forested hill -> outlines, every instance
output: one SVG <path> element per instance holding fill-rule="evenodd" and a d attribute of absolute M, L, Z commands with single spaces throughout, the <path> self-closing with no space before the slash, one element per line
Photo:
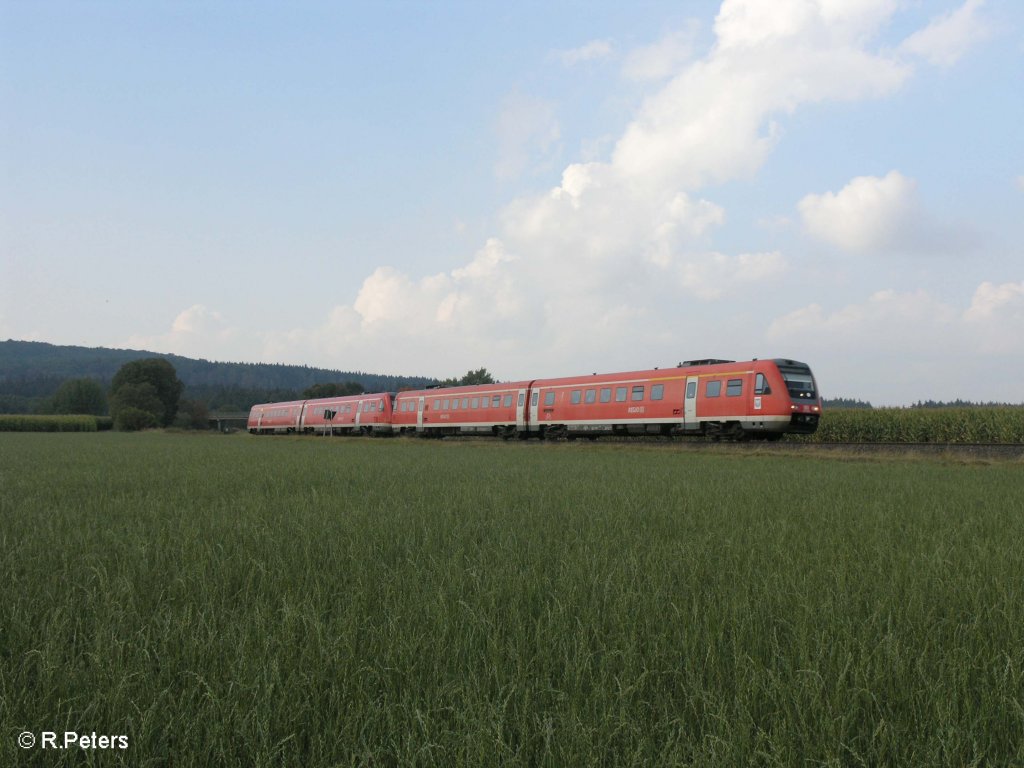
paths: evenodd
<path fill-rule="evenodd" d="M 358 382 L 368 391 L 394 391 L 404 387 L 421 387 L 436 380 L 420 376 L 403 377 L 280 364 L 215 362 L 147 351 L 53 345 L 48 343 L 9 340 L 0 342 L 0 397 L 33 399 L 50 396 L 65 379 L 91 377 L 106 385 L 122 365 L 131 360 L 150 357 L 164 357 L 175 367 L 178 377 L 186 384 L 186 392 L 211 402 L 215 392 L 253 393 L 258 400 L 258 393 L 298 393 L 316 383 Z M 210 402 L 214 408 L 222 404 Z"/>

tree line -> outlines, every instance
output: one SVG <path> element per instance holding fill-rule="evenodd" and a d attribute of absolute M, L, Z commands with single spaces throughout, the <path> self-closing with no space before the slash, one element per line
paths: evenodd
<path fill-rule="evenodd" d="M 0 342 L 0 396 L 51 397 L 62 382 L 70 378 L 91 378 L 108 384 L 121 366 L 133 360 L 161 357 L 169 361 L 187 388 L 236 388 L 240 390 L 281 390 L 300 392 L 316 383 L 357 381 L 369 391 L 395 391 L 404 386 L 425 386 L 436 382 L 435 378 L 420 376 L 397 376 L 305 366 L 268 363 L 243 363 L 212 361 L 142 351 L 60 345 L 37 342 L 8 340 Z"/>
<path fill-rule="evenodd" d="M 178 376 L 175 368 L 166 358 L 147 358 L 125 362 L 113 377 L 108 393 L 96 379 L 85 377 L 65 380 L 48 401 L 48 411 L 53 414 L 110 415 L 115 429 L 125 431 L 174 426 L 189 428 L 209 428 L 209 411 L 207 402 L 200 399 L 182 399 L 186 387 Z M 315 383 L 299 393 L 279 392 L 277 398 L 260 399 L 237 406 L 237 410 L 246 411 L 255 403 L 295 399 L 310 399 L 356 395 L 367 391 L 359 381 Z M 446 380 L 446 385 L 492 383 L 494 379 L 484 367 L 457 379 Z"/>

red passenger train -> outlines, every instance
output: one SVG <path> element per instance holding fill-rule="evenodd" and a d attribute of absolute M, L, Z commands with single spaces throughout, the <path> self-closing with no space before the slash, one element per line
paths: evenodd
<path fill-rule="evenodd" d="M 293 432 L 385 434 L 408 433 L 431 436 L 470 434 L 510 437 L 570 438 L 606 435 L 702 435 L 716 438 L 777 440 L 787 433 L 814 433 L 821 414 L 821 401 L 812 372 L 805 363 L 784 359 L 742 361 L 690 360 L 674 368 L 408 391 L 257 405 L 251 410 L 248 427 L 252 433 Z"/>

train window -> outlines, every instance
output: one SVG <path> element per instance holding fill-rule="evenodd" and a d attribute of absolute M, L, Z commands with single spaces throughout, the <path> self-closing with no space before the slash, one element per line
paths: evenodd
<path fill-rule="evenodd" d="M 600 391 L 600 402 L 605 403 L 610 402 L 611 398 L 611 388 L 602 388 Z"/>
<path fill-rule="evenodd" d="M 721 386 L 721 380 L 717 381 L 708 381 L 706 385 L 705 396 L 711 398 L 720 396 Z"/>
<path fill-rule="evenodd" d="M 580 404 L 581 400 L 581 390 L 574 390 L 571 394 L 571 404 Z"/>
<path fill-rule="evenodd" d="M 763 373 L 758 373 L 756 377 L 754 395 L 764 395 L 771 394 L 771 390 L 767 383 L 767 379 Z"/>
<path fill-rule="evenodd" d="M 778 365 L 778 370 L 782 376 L 786 388 L 791 398 L 808 399 L 817 399 L 816 385 L 809 368 L 805 365 L 791 361 L 777 361 Z"/>
<path fill-rule="evenodd" d="M 507 408 L 512 406 L 513 398 L 514 397 L 511 394 L 505 395 L 503 402 L 503 406 Z M 524 396 L 520 395 L 519 404 L 522 405 L 523 397 Z"/>
<path fill-rule="evenodd" d="M 489 408 L 490 401 L 489 397 L 485 396 L 480 399 L 480 403 L 481 407 L 485 408 Z"/>
<path fill-rule="evenodd" d="M 616 387 L 615 396 L 616 402 L 625 402 L 627 399 L 627 387 Z"/>
<path fill-rule="evenodd" d="M 596 400 L 596 389 L 587 389 L 585 396 L 585 404 L 593 404 Z"/>
<path fill-rule="evenodd" d="M 742 395 L 742 379 L 731 379 L 727 381 L 726 394 L 729 397 L 736 397 Z"/>
<path fill-rule="evenodd" d="M 468 409 L 469 407 L 469 398 L 463 398 L 462 401 L 461 405 L 462 409 Z"/>
<path fill-rule="evenodd" d="M 687 383 L 686 394 L 686 399 L 692 399 L 696 397 L 697 383 L 696 381 L 691 381 Z"/>
<path fill-rule="evenodd" d="M 434 408 L 435 410 L 439 410 L 441 406 L 441 400 L 439 399 L 435 399 L 434 404 Z"/>
<path fill-rule="evenodd" d="M 494 395 L 492 398 L 491 404 L 493 408 L 498 408 L 501 404 L 501 395 Z M 511 405 L 511 395 L 505 397 L 508 401 L 505 405 Z"/>
<path fill-rule="evenodd" d="M 664 385 L 662 383 L 657 385 L 653 385 L 651 391 L 651 401 L 663 400 Z"/>
<path fill-rule="evenodd" d="M 631 401 L 642 401 L 644 398 L 644 385 L 632 386 Z"/>
<path fill-rule="evenodd" d="M 382 412 L 385 410 L 385 401 L 382 399 L 378 401 L 378 410 Z"/>
<path fill-rule="evenodd" d="M 539 392 L 534 392 L 532 393 L 531 402 L 531 406 L 536 406 L 538 402 Z"/>
<path fill-rule="evenodd" d="M 555 391 L 550 391 L 545 393 L 544 405 L 549 406 L 554 405 L 555 401 Z"/>
<path fill-rule="evenodd" d="M 480 400 L 477 396 L 476 398 L 472 398 L 471 405 L 472 409 L 478 409 L 480 404 Z"/>
<path fill-rule="evenodd" d="M 451 403 L 451 407 L 453 411 L 459 408 L 459 401 L 456 397 L 456 399 L 452 399 Z"/>
<path fill-rule="evenodd" d="M 449 410 L 450 408 L 450 400 L 448 399 L 444 399 L 443 402 L 443 406 L 442 406 L 444 410 Z"/>
<path fill-rule="evenodd" d="M 519 394 L 518 403 L 518 407 L 522 407 L 524 404 L 525 395 L 522 393 Z"/>

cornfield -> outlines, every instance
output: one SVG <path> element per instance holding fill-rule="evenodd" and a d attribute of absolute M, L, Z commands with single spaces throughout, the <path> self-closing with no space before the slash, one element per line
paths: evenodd
<path fill-rule="evenodd" d="M 805 441 L 826 442 L 965 443 L 1024 443 L 1024 407 L 954 407 L 949 408 L 907 409 L 896 408 L 827 410 L 823 415 L 817 431 L 814 435 L 788 438 Z"/>
<path fill-rule="evenodd" d="M 13 432 L 96 432 L 98 428 L 98 417 L 87 415 L 0 415 L 0 432 L 6 431 Z"/>

